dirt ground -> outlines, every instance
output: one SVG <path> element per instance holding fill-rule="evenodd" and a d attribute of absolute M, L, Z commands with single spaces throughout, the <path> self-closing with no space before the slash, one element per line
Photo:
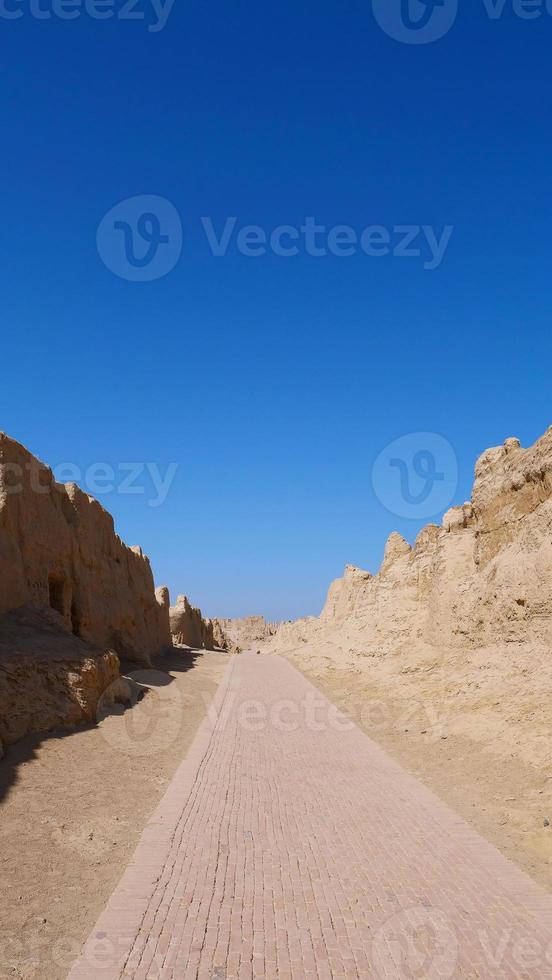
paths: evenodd
<path fill-rule="evenodd" d="M 132 677 L 147 693 L 131 710 L 118 709 L 90 728 L 25 739 L 10 747 L 0 766 L 0 978 L 62 980 L 126 866 L 149 814 L 153 811 L 190 744 L 228 663 L 228 655 L 180 650 L 158 662 L 154 671 L 134 671 Z M 414 775 L 421 779 L 504 853 L 548 889 L 552 891 L 552 774 L 548 693 L 552 684 L 548 659 L 528 666 L 525 652 L 488 652 L 438 659 L 421 655 L 371 660 L 369 668 L 345 656 L 340 663 L 334 652 L 290 655 L 291 662 Z"/>
<path fill-rule="evenodd" d="M 161 798 L 173 774 L 187 750 L 217 688 L 229 658 L 225 654 L 179 650 L 167 657 L 157 659 L 154 671 L 136 671 L 132 675 L 146 692 L 133 708 L 119 709 L 91 727 L 25 738 L 9 748 L 0 765 L 0 977 L 62 980 L 125 868 L 149 816 Z"/>
<path fill-rule="evenodd" d="M 352 717 L 363 730 L 470 823 L 508 857 L 546 888 L 552 892 L 552 768 L 550 764 L 549 699 L 542 688 L 535 695 L 535 680 L 530 684 L 532 708 L 518 676 L 518 695 L 500 700 L 483 698 L 478 703 L 470 684 L 463 687 L 458 671 L 456 685 L 449 684 L 447 696 L 438 669 L 427 673 L 423 684 L 414 672 L 409 686 L 406 671 L 401 685 L 396 675 L 391 673 L 387 681 L 375 675 L 370 678 L 358 670 L 308 664 L 303 655 L 288 657 L 326 696 Z"/>

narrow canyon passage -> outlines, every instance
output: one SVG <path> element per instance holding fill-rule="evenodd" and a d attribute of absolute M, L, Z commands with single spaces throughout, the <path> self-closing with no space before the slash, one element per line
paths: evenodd
<path fill-rule="evenodd" d="M 232 658 L 210 712 L 164 798 L 148 824 L 133 859 L 70 974 L 71 980 L 130 977 L 140 980 L 283 978 L 361 977 L 366 978 L 552 978 L 552 897 L 538 886 L 349 721 L 282 657 L 248 654 Z"/>

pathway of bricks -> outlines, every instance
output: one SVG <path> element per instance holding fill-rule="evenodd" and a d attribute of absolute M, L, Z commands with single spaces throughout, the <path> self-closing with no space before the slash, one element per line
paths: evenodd
<path fill-rule="evenodd" d="M 552 899 L 360 731 L 345 720 L 294 668 L 281 658 L 248 654 L 232 658 L 216 699 L 217 721 L 206 719 L 164 799 L 145 830 L 137 852 L 70 974 L 71 980 L 112 980 L 130 977 L 140 980 L 230 980 L 346 977 L 442 980 L 446 978 L 552 978 Z"/>

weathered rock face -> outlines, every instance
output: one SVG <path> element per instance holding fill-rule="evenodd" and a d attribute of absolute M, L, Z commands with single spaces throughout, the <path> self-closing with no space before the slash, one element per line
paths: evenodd
<path fill-rule="evenodd" d="M 59 613 L 64 629 L 83 640 L 144 663 L 171 644 L 168 614 L 168 593 L 160 589 L 156 597 L 150 563 L 140 549 L 125 546 L 115 532 L 112 517 L 98 502 L 74 484 L 57 484 L 50 469 L 34 457 L 22 445 L 0 433 L 0 614 L 29 603 L 39 607 L 50 607 Z"/>
<path fill-rule="evenodd" d="M 218 619 L 214 621 L 227 640 L 228 648 L 236 652 L 249 649 L 259 643 L 264 642 L 276 633 L 278 623 L 267 622 L 262 616 L 249 616 L 249 617 L 229 619 Z"/>
<path fill-rule="evenodd" d="M 398 534 L 392 534 L 387 544 L 384 560 L 377 576 L 348 565 L 343 578 L 332 584 L 321 616 L 281 626 L 271 644 L 277 649 L 292 649 L 304 644 L 334 643 L 367 656 L 400 651 L 412 644 L 438 648 L 476 648 L 507 643 L 548 646 L 552 644 L 552 427 L 531 449 L 522 449 L 517 439 L 508 439 L 502 447 L 485 452 L 477 463 L 472 501 L 447 512 L 440 527 L 428 525 L 418 536 L 413 549 Z"/>
<path fill-rule="evenodd" d="M 101 649 L 73 636 L 64 629 L 61 619 L 55 612 L 30 606 L 23 606 L 0 617 L 0 758 L 2 754 L 2 744 L 7 745 L 31 732 L 46 732 L 54 728 L 70 728 L 79 724 L 95 721 L 99 700 L 107 689 L 114 689 L 119 675 L 119 659 L 113 651 Z"/>
<path fill-rule="evenodd" d="M 156 588 L 155 592 L 155 596 L 158 607 L 158 611 L 160 635 L 162 640 L 163 648 L 172 645 L 172 637 L 170 627 L 170 596 L 168 586 L 161 586 Z"/>
<path fill-rule="evenodd" d="M 216 645 L 213 624 L 210 619 L 204 619 L 200 609 L 192 606 L 185 595 L 179 595 L 175 605 L 170 608 L 170 628 L 174 642 L 196 648 L 214 649 Z"/>
<path fill-rule="evenodd" d="M 232 641 L 223 628 L 220 620 L 216 619 L 211 620 L 213 635 L 213 641 L 215 649 L 224 650 L 230 653 L 238 653 L 240 651 L 236 644 Z"/>

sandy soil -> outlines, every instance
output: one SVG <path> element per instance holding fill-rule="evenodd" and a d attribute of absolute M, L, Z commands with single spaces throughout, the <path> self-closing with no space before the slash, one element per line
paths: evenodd
<path fill-rule="evenodd" d="M 398 676 L 397 663 L 367 672 L 352 664 L 337 666 L 297 654 L 288 658 L 331 700 L 350 715 L 361 728 L 500 849 L 543 886 L 552 891 L 552 826 L 545 826 L 546 819 L 552 824 L 552 768 L 550 762 L 550 738 L 549 699 L 545 689 L 549 667 L 543 665 L 539 682 L 536 671 L 524 681 L 523 672 L 515 660 L 510 664 L 513 690 L 507 690 L 504 675 L 509 673 L 503 655 L 497 669 L 503 678 L 500 685 L 489 662 L 470 663 L 463 654 L 457 664 L 412 664 Z"/>
<path fill-rule="evenodd" d="M 149 686 L 146 695 L 134 708 L 105 718 L 97 726 L 47 737 L 30 737 L 12 746 L 0 764 L 0 978 L 62 979 L 127 863 L 149 814 L 155 807 L 190 744 L 228 662 L 228 655 L 180 651 L 158 663 L 155 672 L 135 672 L 136 682 Z M 335 703 L 348 712 L 365 731 L 536 880 L 552 891 L 552 825 L 552 776 L 548 693 L 552 685 L 550 658 L 528 657 L 526 651 L 508 650 L 450 654 L 437 660 L 434 653 L 409 651 L 409 657 L 361 658 L 331 649 L 292 654 L 289 659 Z"/>
<path fill-rule="evenodd" d="M 0 977 L 62 980 L 128 862 L 147 819 L 159 801 L 188 748 L 228 663 L 227 654 L 180 651 L 157 660 L 155 671 L 138 671 L 134 678 L 148 690 L 133 708 L 105 717 L 97 726 L 40 737 L 30 736 L 10 747 L 0 766 Z"/>

